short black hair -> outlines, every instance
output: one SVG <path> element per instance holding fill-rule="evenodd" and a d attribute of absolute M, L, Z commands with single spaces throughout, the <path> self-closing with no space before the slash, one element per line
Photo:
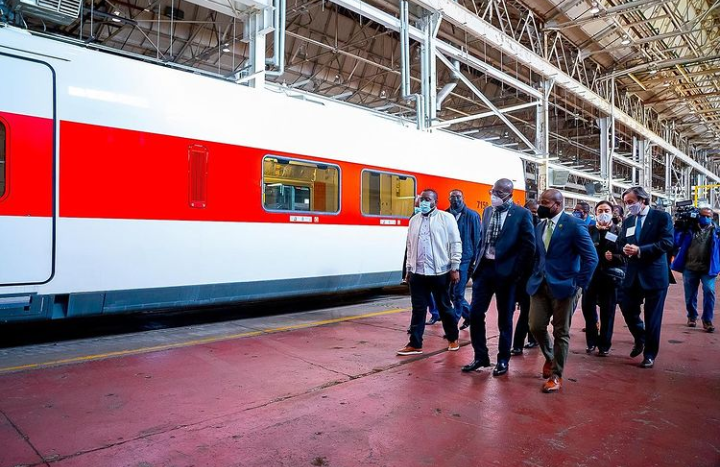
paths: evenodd
<path fill-rule="evenodd" d="M 434 199 L 437 203 L 438 199 L 438 195 L 437 191 L 431 188 L 427 188 L 422 190 L 421 194 L 424 192 L 429 192 L 433 193 L 434 197 Z"/>
<path fill-rule="evenodd" d="M 611 202 L 606 200 L 601 200 L 603 201 L 599 201 L 595 206 L 595 211 L 597 211 L 597 208 L 603 204 L 609 206 L 611 210 L 612 211 L 614 207 L 612 203 Z"/>
<path fill-rule="evenodd" d="M 620 214 L 620 216 L 624 216 L 624 208 L 620 205 L 614 205 L 613 208 L 613 210 L 618 209 Z"/>
<path fill-rule="evenodd" d="M 626 194 L 633 193 L 639 199 L 637 200 L 642 200 L 645 205 L 650 205 L 650 196 L 645 190 L 645 189 L 640 186 L 634 186 L 629 188 L 622 193 L 623 201 Z"/>
<path fill-rule="evenodd" d="M 524 206 L 526 209 L 530 209 L 532 207 L 538 207 L 539 205 L 538 201 L 534 199 L 531 199 L 527 200 Z"/>
<path fill-rule="evenodd" d="M 589 203 L 582 201 L 577 202 L 577 204 L 582 208 L 583 212 L 588 213 L 589 213 L 590 209 L 590 207 Z"/>

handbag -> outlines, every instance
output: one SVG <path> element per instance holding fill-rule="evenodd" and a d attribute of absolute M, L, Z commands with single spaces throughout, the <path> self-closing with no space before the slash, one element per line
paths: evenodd
<path fill-rule="evenodd" d="M 606 276 L 612 279 L 616 282 L 622 282 L 625 277 L 625 271 L 623 268 L 615 267 L 605 268 L 603 272 Z"/>

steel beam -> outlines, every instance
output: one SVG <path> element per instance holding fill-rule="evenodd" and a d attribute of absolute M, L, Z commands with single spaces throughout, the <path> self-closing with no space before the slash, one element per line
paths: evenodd
<path fill-rule="evenodd" d="M 564 88 L 599 110 L 609 115 L 611 111 L 611 104 L 587 87 L 501 31 L 488 22 L 483 20 L 459 4 L 449 0 L 414 0 L 414 2 L 431 11 L 441 11 L 445 20 L 496 48 L 545 77 L 554 77 L 556 84 Z M 684 163 L 713 180 L 720 182 L 720 177 L 695 161 L 682 151 L 634 119 L 626 113 L 616 109 L 614 113 L 615 120 L 675 156 Z M 348 2 L 361 3 L 355 0 L 333 0 L 342 3 Z"/>

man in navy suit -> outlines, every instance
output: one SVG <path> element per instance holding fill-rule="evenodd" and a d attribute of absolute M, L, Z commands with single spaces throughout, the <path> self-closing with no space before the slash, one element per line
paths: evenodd
<path fill-rule="evenodd" d="M 571 318 L 574 307 L 574 300 L 580 289 L 586 288 L 598 263 L 597 253 L 584 222 L 563 212 L 564 200 L 559 190 L 549 189 L 542 193 L 538 210 L 538 216 L 545 220 L 537 225 L 535 233 L 536 250 L 534 270 L 527 284 L 527 293 L 531 296 L 530 315 L 530 330 L 539 344 L 546 360 L 542 370 L 543 377 L 547 379 L 542 388 L 545 393 L 558 391 L 561 387 L 563 372 L 569 349 L 569 333 Z M 547 327 L 552 317 L 554 344 L 552 343 Z"/>
<path fill-rule="evenodd" d="M 513 203 L 512 196 L 514 186 L 510 179 L 500 179 L 494 185 L 490 193 L 492 206 L 485 209 L 482 219 L 480 243 L 475 261 L 475 267 L 472 273 L 473 285 L 470 315 L 470 334 L 474 351 L 474 360 L 462 368 L 462 372 L 470 372 L 482 367 L 489 367 L 490 363 L 487 346 L 485 316 L 494 293 L 495 294 L 498 314 L 499 350 L 493 376 L 499 376 L 507 373 L 512 341 L 513 321 L 516 284 L 523 275 L 523 271 L 530 266 L 534 250 L 534 238 L 532 216 L 528 210 Z"/>
<path fill-rule="evenodd" d="M 674 231 L 671 217 L 667 213 L 649 208 L 650 196 L 642 187 L 631 187 L 623 193 L 623 199 L 630 214 L 623 223 L 618 245 L 623 248 L 623 252 L 628 258 L 627 271 L 622 285 L 623 291 L 621 309 L 627 325 L 635 340 L 630 356 L 635 357 L 643 353 L 644 358 L 640 366 L 644 368 L 652 368 L 659 349 L 663 309 L 669 283 L 668 255 L 673 251 Z M 645 324 L 640 317 L 640 307 L 644 300 Z"/>

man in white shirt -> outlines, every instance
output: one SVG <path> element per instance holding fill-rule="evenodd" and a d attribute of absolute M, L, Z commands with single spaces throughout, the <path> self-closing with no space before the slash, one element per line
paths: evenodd
<path fill-rule="evenodd" d="M 396 352 L 400 356 L 422 354 L 425 317 L 431 294 L 435 299 L 446 336 L 449 342 L 448 350 L 453 351 L 459 350 L 457 319 L 450 299 L 450 285 L 458 282 L 460 278 L 459 270 L 462 256 L 462 244 L 456 220 L 452 214 L 437 209 L 437 193 L 431 189 L 427 189 L 422 192 L 419 203 L 420 213 L 412 217 L 409 224 L 407 240 L 406 279 L 410 287 L 412 307 L 412 313 L 409 344 Z"/>

